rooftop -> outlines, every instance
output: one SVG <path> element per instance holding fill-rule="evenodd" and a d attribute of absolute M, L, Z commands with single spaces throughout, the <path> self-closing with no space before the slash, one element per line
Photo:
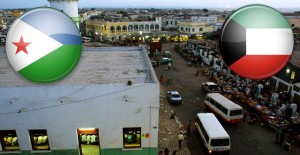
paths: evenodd
<path fill-rule="evenodd" d="M 299 68 L 300 68 L 300 45 L 296 45 L 295 43 L 294 48 L 290 61 L 291 63 Z"/>
<path fill-rule="evenodd" d="M 53 83 L 59 85 L 71 85 L 94 84 L 127 84 L 128 80 L 132 82 L 132 84 L 139 83 L 150 83 L 155 82 L 155 77 L 153 74 L 154 72 L 152 68 L 149 60 L 147 56 L 142 47 L 92 47 L 88 48 L 84 48 L 81 57 L 78 64 L 74 70 L 68 75 L 63 79 Z M 14 70 L 10 65 L 6 56 L 5 49 L 4 47 L 0 47 L 0 87 L 9 86 L 28 86 L 39 85 L 28 81 L 17 73 Z"/>

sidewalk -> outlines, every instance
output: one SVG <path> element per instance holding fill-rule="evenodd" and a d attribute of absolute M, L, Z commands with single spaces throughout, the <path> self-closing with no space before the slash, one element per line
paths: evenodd
<path fill-rule="evenodd" d="M 170 153 L 169 154 L 171 155 L 174 149 L 175 150 L 176 149 L 178 154 L 181 155 L 191 155 L 191 154 L 188 147 L 187 146 L 186 142 L 184 141 L 181 149 L 179 149 L 178 144 L 178 134 L 179 134 L 181 130 L 179 129 L 185 129 L 179 120 L 180 119 L 176 116 L 175 115 L 175 119 L 170 119 L 170 117 L 172 109 L 167 100 L 166 96 L 164 94 L 160 96 L 160 97 L 159 126 L 159 130 L 158 134 L 159 138 L 158 144 L 159 150 L 163 151 L 166 146 L 168 148 Z M 164 92 L 165 86 L 160 86 L 161 92 Z"/>

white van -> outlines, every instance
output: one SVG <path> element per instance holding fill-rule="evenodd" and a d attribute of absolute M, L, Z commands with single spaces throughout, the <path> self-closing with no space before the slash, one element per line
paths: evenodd
<path fill-rule="evenodd" d="M 204 102 L 205 106 L 206 106 L 214 113 L 219 116 L 226 122 L 229 124 L 238 123 L 242 121 L 243 115 L 243 108 L 222 95 L 218 93 L 210 93 L 206 95 L 206 98 Z"/>
<path fill-rule="evenodd" d="M 195 125 L 197 129 L 204 144 L 208 154 L 213 154 L 216 152 L 229 154 L 230 148 L 230 137 L 213 113 L 198 113 L 197 116 L 196 120 Z"/>

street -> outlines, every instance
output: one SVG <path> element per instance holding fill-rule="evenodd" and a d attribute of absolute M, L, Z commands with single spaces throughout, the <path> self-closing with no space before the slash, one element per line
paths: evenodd
<path fill-rule="evenodd" d="M 203 76 L 200 74 L 195 76 L 196 71 L 201 67 L 188 66 L 186 61 L 177 53 L 173 49 L 175 43 L 163 44 L 163 51 L 171 51 L 173 62 L 170 70 L 168 70 L 168 65 L 160 65 L 154 68 L 156 72 L 158 79 L 163 75 L 165 82 L 168 78 L 172 80 L 172 84 L 167 86 L 162 84 L 161 87 L 165 87 L 161 93 L 161 104 L 169 104 L 165 97 L 167 91 L 174 90 L 178 91 L 183 98 L 183 102 L 180 104 L 171 106 L 174 111 L 183 125 L 185 131 L 189 120 L 192 120 L 191 134 L 187 138 L 187 144 L 192 155 L 197 155 L 204 154 L 202 142 L 198 133 L 197 132 L 193 123 L 197 113 L 202 112 L 207 112 L 207 110 L 204 106 L 203 102 L 206 94 L 201 89 L 201 83 L 209 80 L 207 76 Z M 284 150 L 282 145 L 280 146 L 275 144 L 275 130 L 256 124 L 249 124 L 244 122 L 234 125 L 228 125 L 221 121 L 220 121 L 230 136 L 231 140 L 231 148 L 230 155 L 237 155 L 283 155 L 300 154 L 300 147 L 294 145 L 291 151 Z"/>

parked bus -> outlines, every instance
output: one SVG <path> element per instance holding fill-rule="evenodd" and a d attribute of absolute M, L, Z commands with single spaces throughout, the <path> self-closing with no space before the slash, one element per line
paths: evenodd
<path fill-rule="evenodd" d="M 204 102 L 207 107 L 214 113 L 219 116 L 226 122 L 230 124 L 234 123 L 238 123 L 242 121 L 243 115 L 243 111 L 242 107 L 236 104 L 227 98 L 222 95 L 218 93 L 210 93 L 206 95 L 206 98 Z"/>
<path fill-rule="evenodd" d="M 213 113 L 198 113 L 197 116 L 196 120 L 195 125 L 197 129 L 204 144 L 205 148 L 207 152 L 205 153 L 211 154 L 220 153 L 229 154 L 230 150 L 230 138 L 228 134 L 222 126 L 218 120 Z"/>

